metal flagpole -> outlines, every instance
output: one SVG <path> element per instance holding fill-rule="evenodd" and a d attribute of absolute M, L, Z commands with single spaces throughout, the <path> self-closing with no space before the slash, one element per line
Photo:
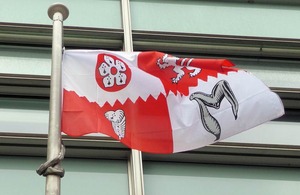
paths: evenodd
<path fill-rule="evenodd" d="M 64 174 L 64 170 L 60 166 L 60 162 L 64 155 L 64 148 L 61 143 L 61 132 L 60 128 L 61 116 L 61 74 L 62 52 L 63 25 L 63 21 L 68 17 L 69 13 L 67 7 L 61 4 L 55 4 L 50 6 L 48 10 L 48 15 L 53 21 L 52 49 L 52 65 L 51 76 L 50 99 L 50 103 L 49 126 L 48 135 L 47 158 L 47 162 L 41 165 L 37 172 L 46 176 L 46 182 L 45 195 L 60 195 L 60 181 Z"/>
<path fill-rule="evenodd" d="M 140 151 L 133 149 L 132 148 L 128 166 L 129 170 L 129 175 L 130 193 L 133 195 L 144 195 L 144 183 L 143 176 L 142 159 L 142 155 Z M 121 0 L 122 10 L 123 27 L 124 31 L 124 50 L 127 52 L 132 52 L 133 50 L 132 35 L 131 23 L 130 10 L 129 0 Z"/>

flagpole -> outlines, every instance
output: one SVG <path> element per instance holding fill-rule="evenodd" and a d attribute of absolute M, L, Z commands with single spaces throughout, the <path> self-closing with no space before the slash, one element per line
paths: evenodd
<path fill-rule="evenodd" d="M 55 4 L 50 6 L 48 10 L 48 15 L 53 21 L 52 49 L 51 79 L 50 96 L 50 104 L 49 125 L 48 136 L 47 157 L 47 161 L 54 159 L 61 155 L 61 133 L 60 129 L 61 115 L 61 73 L 62 51 L 63 27 L 63 21 L 68 17 L 69 13 L 68 8 L 61 4 Z M 45 195 L 60 195 L 60 185 L 61 175 L 57 174 L 48 174 L 46 178 L 46 184 Z M 59 163 L 54 166 L 54 168 L 61 169 Z"/>
<path fill-rule="evenodd" d="M 143 174 L 142 159 L 142 155 L 141 151 L 136 150 L 132 148 L 128 166 L 129 170 L 129 177 L 130 193 L 133 195 L 144 195 L 144 185 Z M 122 12 L 123 27 L 124 33 L 124 50 L 127 52 L 132 52 L 133 50 L 132 33 L 131 24 L 130 9 L 130 5 L 129 0 L 121 0 Z"/>

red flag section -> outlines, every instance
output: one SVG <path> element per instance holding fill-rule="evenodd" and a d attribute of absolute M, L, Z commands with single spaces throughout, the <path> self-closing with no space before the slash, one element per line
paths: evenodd
<path fill-rule="evenodd" d="M 85 97 L 80 97 L 73 91 L 68 91 L 64 90 L 64 101 L 62 121 L 62 126 L 63 132 L 71 136 L 80 136 L 91 133 L 103 133 L 118 140 L 119 138 L 113 127 L 112 123 L 120 123 L 124 118 L 126 125 L 126 136 L 120 138 L 122 142 L 129 147 L 152 153 L 173 153 L 172 131 L 165 97 L 161 94 L 156 100 L 151 96 L 145 101 L 139 98 L 135 103 L 128 99 L 123 105 L 117 101 L 112 107 L 107 103 L 101 107 L 97 104 L 93 102 L 89 102 Z M 132 116 L 132 118 L 126 120 L 125 116 L 121 116 L 118 110 L 120 110 L 128 116 Z"/>
<path fill-rule="evenodd" d="M 206 82 L 209 76 L 213 77 L 217 77 L 218 74 L 226 74 L 230 71 L 237 71 L 233 67 L 233 63 L 225 59 L 203 59 L 183 58 L 179 58 L 166 54 L 159 52 L 152 52 L 143 52 L 139 54 L 138 59 L 138 67 L 148 73 L 160 79 L 164 86 L 168 95 L 171 90 L 174 94 L 178 93 L 187 96 L 189 93 L 189 88 L 198 84 L 198 78 Z"/>
<path fill-rule="evenodd" d="M 64 52 L 62 71 L 63 81 L 62 132 L 68 135 L 77 137 L 94 133 L 100 133 L 105 134 L 123 143 L 129 147 L 146 152 L 157 153 L 171 153 L 189 150 L 205 146 L 249 129 L 280 116 L 284 113 L 282 103 L 278 96 L 254 76 L 244 71 L 236 69 L 230 61 L 223 59 L 205 59 L 179 58 L 159 52 L 114 52 L 102 50 L 68 50 Z"/>

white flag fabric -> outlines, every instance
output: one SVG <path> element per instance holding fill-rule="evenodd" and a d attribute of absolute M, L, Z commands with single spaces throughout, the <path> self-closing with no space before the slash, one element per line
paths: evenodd
<path fill-rule="evenodd" d="M 233 63 L 225 59 L 205 59 L 179 58 L 159 52 L 120 52 L 101 50 L 66 50 L 63 55 L 62 76 L 63 101 L 62 116 L 62 131 L 71 136 L 80 136 L 92 133 L 103 133 L 120 141 L 129 147 L 146 152 L 157 153 L 172 153 L 190 150 L 208 145 L 254 127 L 263 123 L 284 115 L 284 109 L 280 98 L 258 79 L 248 72 L 233 67 Z"/>

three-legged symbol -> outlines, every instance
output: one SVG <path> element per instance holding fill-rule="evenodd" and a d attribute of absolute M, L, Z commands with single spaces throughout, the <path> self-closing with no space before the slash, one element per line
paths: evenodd
<path fill-rule="evenodd" d="M 201 120 L 205 129 L 216 137 L 215 141 L 219 140 L 221 135 L 221 128 L 219 123 L 216 118 L 213 117 L 210 113 L 207 107 L 211 107 L 217 109 L 219 109 L 222 101 L 224 97 L 228 100 L 231 105 L 233 114 L 235 119 L 237 119 L 238 115 L 238 103 L 236 98 L 233 92 L 230 87 L 229 83 L 224 80 L 220 80 L 213 88 L 211 94 L 207 94 L 202 92 L 196 92 L 190 95 L 190 100 L 194 100 L 198 103 L 200 111 Z"/>

